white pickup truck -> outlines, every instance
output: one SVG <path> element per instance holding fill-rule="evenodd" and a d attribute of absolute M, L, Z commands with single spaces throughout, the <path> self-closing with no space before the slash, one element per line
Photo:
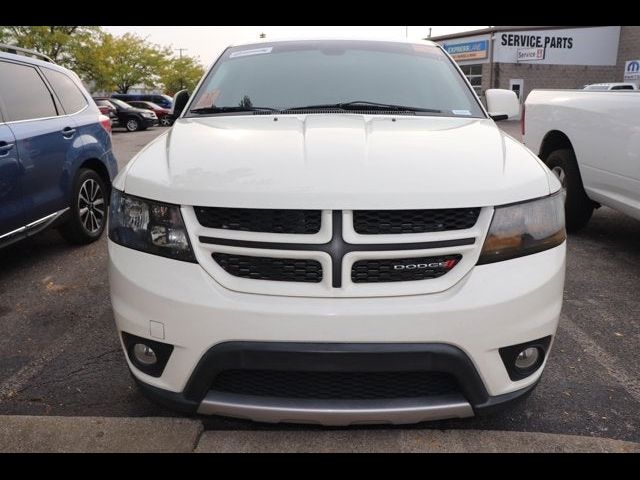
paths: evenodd
<path fill-rule="evenodd" d="M 533 90 L 525 102 L 525 113 L 523 121 L 524 141 L 527 147 L 539 156 L 558 177 L 566 190 L 566 226 L 568 231 L 575 231 L 585 226 L 591 217 L 594 208 L 604 205 L 640 219 L 640 92 L 567 90 Z"/>

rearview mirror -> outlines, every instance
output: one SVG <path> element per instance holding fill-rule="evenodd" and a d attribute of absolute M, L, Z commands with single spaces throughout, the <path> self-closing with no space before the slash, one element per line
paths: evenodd
<path fill-rule="evenodd" d="M 171 113 L 171 115 L 174 120 L 178 118 L 181 114 L 185 107 L 188 102 L 190 96 L 188 90 L 184 89 L 186 90 L 181 90 L 176 93 L 173 98 L 173 107 Z"/>
<path fill-rule="evenodd" d="M 485 94 L 487 109 L 491 118 L 496 121 L 511 119 L 517 118 L 520 114 L 520 103 L 515 91 L 504 89 L 487 89 Z"/>

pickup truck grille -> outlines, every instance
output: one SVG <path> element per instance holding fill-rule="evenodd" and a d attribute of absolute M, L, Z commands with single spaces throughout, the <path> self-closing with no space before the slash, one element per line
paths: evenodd
<path fill-rule="evenodd" d="M 321 210 L 315 210 L 254 209 L 240 208 L 194 207 L 196 216 L 200 224 L 205 227 L 211 228 L 244 231 L 289 234 L 314 234 L 320 232 L 321 222 Z"/>
<path fill-rule="evenodd" d="M 354 263 L 351 270 L 351 278 L 354 283 L 374 283 L 389 282 L 414 281 L 437 278 L 446 274 L 457 264 L 462 257 L 461 255 L 448 255 L 448 256 L 393 259 L 385 259 L 363 260 Z"/>
<path fill-rule="evenodd" d="M 314 260 L 281 258 L 234 255 L 220 253 L 214 253 L 212 258 L 228 273 L 237 277 L 262 280 L 319 283 L 322 279 L 322 268 L 320 263 Z"/>
<path fill-rule="evenodd" d="M 406 210 L 357 210 L 353 212 L 354 224 L 354 230 L 359 234 L 366 235 L 389 234 L 423 233 L 467 229 L 474 226 L 479 216 L 480 208 L 462 208 L 456 209 Z"/>

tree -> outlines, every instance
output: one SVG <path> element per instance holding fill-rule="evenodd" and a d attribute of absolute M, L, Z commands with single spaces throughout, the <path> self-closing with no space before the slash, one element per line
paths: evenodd
<path fill-rule="evenodd" d="M 13 44 L 17 46 L 34 50 L 47 55 L 55 62 L 65 66 L 72 66 L 75 52 L 85 47 L 88 42 L 101 32 L 101 28 L 97 26 L 0 26 L 0 40 L 5 43 Z"/>
<path fill-rule="evenodd" d="M 179 58 L 173 58 L 168 61 L 160 76 L 160 81 L 163 85 L 167 94 L 173 95 L 178 91 L 184 89 L 193 90 L 204 73 L 204 69 L 197 58 L 186 56 Z"/>
<path fill-rule="evenodd" d="M 157 46 L 134 34 L 128 33 L 118 37 L 102 32 L 87 42 L 86 48 L 76 51 L 73 63 L 73 69 L 84 79 L 93 82 L 95 90 L 114 91 L 125 94 L 134 85 L 142 83 L 149 87 L 153 87 L 159 83 L 160 74 L 165 70 L 171 52 L 170 48 Z"/>
<path fill-rule="evenodd" d="M 162 47 L 148 43 L 147 41 L 134 34 L 127 33 L 120 37 L 111 37 L 108 55 L 111 78 L 119 93 L 127 93 L 130 87 L 136 84 L 142 83 L 150 87 L 157 85 L 161 72 L 166 68 L 167 60 L 171 53 L 171 49 L 167 47 Z"/>

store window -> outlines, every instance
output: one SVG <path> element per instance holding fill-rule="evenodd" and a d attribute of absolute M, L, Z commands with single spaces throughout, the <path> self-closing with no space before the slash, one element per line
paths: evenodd
<path fill-rule="evenodd" d="M 460 66 L 462 71 L 469 81 L 478 96 L 482 95 L 482 64 L 478 64 L 474 65 L 464 65 Z"/>

